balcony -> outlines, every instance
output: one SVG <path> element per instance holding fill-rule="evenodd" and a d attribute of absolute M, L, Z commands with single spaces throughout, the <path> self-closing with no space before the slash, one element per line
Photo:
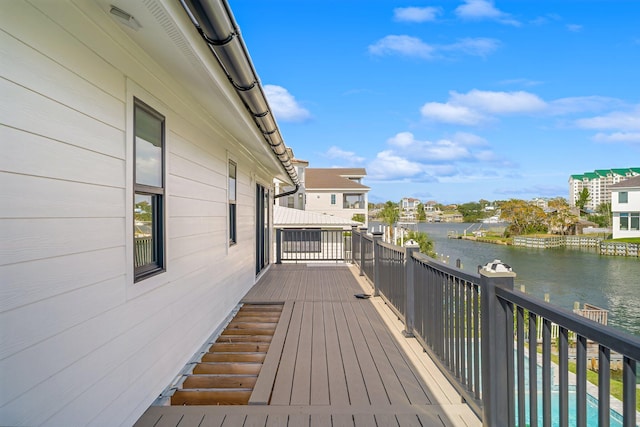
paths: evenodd
<path fill-rule="evenodd" d="M 288 263 L 271 266 L 269 270 L 243 299 L 243 304 L 283 303 L 284 307 L 248 405 L 186 406 L 151 406 L 135 426 L 228 426 L 338 426 L 421 426 L 481 426 L 480 420 L 461 399 L 459 394 L 417 343 L 402 336 L 403 325 L 380 298 L 361 299 L 354 296 L 372 291 L 370 286 L 353 264 L 333 263 Z"/>
<path fill-rule="evenodd" d="M 478 274 L 469 274 L 421 255 L 414 247 L 403 248 L 382 242 L 380 234 L 354 230 L 340 258 L 334 250 L 326 261 L 317 255 L 310 261 L 273 265 L 244 298 L 243 304 L 282 304 L 282 312 L 246 405 L 151 406 L 138 422 L 137 426 L 170 425 L 350 426 L 511 425 L 637 425 L 637 362 L 640 358 L 640 339 L 513 290 L 513 273 L 501 262 L 490 263 Z M 279 248 L 304 249 L 305 236 L 283 236 L 287 231 L 278 232 Z M 611 399 L 612 365 L 621 371 L 619 397 Z M 327 240 L 313 229 L 308 240 L 312 242 Z M 591 384 L 593 375 L 597 375 L 599 386 Z"/>

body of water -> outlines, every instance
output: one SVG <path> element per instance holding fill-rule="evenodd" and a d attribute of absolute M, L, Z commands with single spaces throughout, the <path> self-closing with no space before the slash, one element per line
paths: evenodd
<path fill-rule="evenodd" d="M 609 310 L 609 324 L 640 337 L 640 259 L 631 257 L 600 256 L 594 249 L 569 249 L 565 248 L 545 249 L 534 249 L 482 243 L 458 239 L 447 239 L 448 231 L 455 231 L 461 234 L 471 226 L 476 230 L 479 224 L 451 223 L 421 223 L 410 227 L 426 232 L 435 244 L 435 252 L 448 258 L 450 264 L 455 265 L 456 259 L 461 259 L 463 270 L 470 272 L 477 272 L 477 267 L 498 259 L 511 266 L 517 275 L 515 283 L 517 288 L 524 284 L 527 293 L 542 299 L 547 292 L 553 304 L 571 310 L 575 302 L 588 303 Z M 494 224 L 486 224 L 483 229 L 490 229 Z"/>

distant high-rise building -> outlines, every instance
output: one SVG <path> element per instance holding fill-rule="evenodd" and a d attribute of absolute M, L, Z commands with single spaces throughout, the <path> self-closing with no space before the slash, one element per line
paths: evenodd
<path fill-rule="evenodd" d="M 635 167 L 631 168 L 603 169 L 569 176 L 569 205 L 575 206 L 581 192 L 585 188 L 589 191 L 590 199 L 585 205 L 585 209 L 590 210 L 595 210 L 601 203 L 610 202 L 611 195 L 610 186 L 636 176 L 640 175 L 640 167 Z"/>

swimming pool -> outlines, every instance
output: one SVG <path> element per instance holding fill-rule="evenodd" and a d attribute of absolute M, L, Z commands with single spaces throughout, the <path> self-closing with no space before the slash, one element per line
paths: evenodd
<path fill-rule="evenodd" d="M 587 393 L 587 426 L 598 427 L 598 399 Z M 569 415 L 568 425 L 577 425 L 577 421 L 576 416 L 577 412 L 576 407 L 576 394 L 574 386 L 569 386 L 569 393 L 568 409 Z M 557 387 L 552 391 L 551 402 L 551 418 L 553 427 L 560 425 L 559 404 L 559 394 Z M 611 408 L 610 413 L 610 427 L 623 427 L 623 416 Z M 542 405 L 542 393 L 538 392 L 537 401 L 538 413 L 537 415 L 538 425 L 542 425 L 543 410 Z M 530 425 L 529 394 L 526 392 L 525 403 L 526 424 Z M 516 402 L 516 419 L 517 417 L 517 400 Z"/>

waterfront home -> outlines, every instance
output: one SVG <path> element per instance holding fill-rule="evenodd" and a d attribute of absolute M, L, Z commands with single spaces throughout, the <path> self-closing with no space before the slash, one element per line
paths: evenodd
<path fill-rule="evenodd" d="M 2 330 L 0 352 L 0 425 L 132 425 L 245 295 L 270 263 L 274 179 L 294 188 L 299 180 L 226 2 L 211 0 L 184 2 L 195 7 L 188 13 L 180 2 L 167 0 L 128 1 L 32 2 L 14 0 L 0 4 L 2 60 L 1 167 L 2 294 L 0 311 Z"/>
<path fill-rule="evenodd" d="M 306 202 L 305 209 L 309 211 L 336 216 L 350 220 L 356 215 L 363 215 L 366 227 L 368 223 L 368 193 L 370 188 L 361 183 L 367 171 L 363 168 L 306 168 L 305 173 Z"/>
<path fill-rule="evenodd" d="M 640 237 L 640 176 L 636 176 L 611 186 L 611 200 L 613 238 Z"/>

